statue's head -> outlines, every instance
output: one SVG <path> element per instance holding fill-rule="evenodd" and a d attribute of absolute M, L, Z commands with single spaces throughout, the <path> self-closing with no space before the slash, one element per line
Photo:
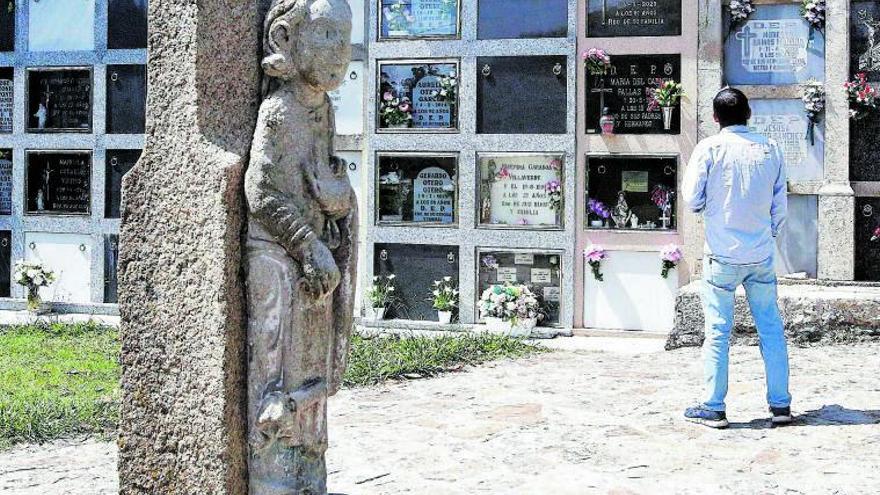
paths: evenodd
<path fill-rule="evenodd" d="M 340 86 L 346 73 L 351 56 L 350 38 L 352 13 L 346 0 L 273 0 L 264 25 L 264 56 L 262 67 L 267 76 L 284 80 L 300 79 L 313 88 L 320 91 L 332 91 Z"/>

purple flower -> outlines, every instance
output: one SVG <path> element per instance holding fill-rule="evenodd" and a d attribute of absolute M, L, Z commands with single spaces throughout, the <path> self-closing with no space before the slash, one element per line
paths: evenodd
<path fill-rule="evenodd" d="M 390 101 L 394 99 L 394 97 L 391 91 L 386 91 L 383 96 L 383 99 L 386 101 Z"/>
<path fill-rule="evenodd" d="M 557 180 L 550 180 L 545 186 L 545 190 L 550 193 L 560 192 L 561 190 L 561 186 L 559 181 Z"/>
<path fill-rule="evenodd" d="M 683 254 L 679 246 L 675 244 L 668 244 L 661 249 L 660 256 L 661 260 L 675 264 L 679 263 L 683 258 Z"/>
<path fill-rule="evenodd" d="M 607 257 L 607 251 L 599 245 L 591 245 L 585 249 L 584 253 L 585 259 L 589 262 L 594 263 L 599 262 Z"/>
<path fill-rule="evenodd" d="M 880 240 L 880 225 L 878 225 L 873 232 L 873 237 L 872 235 L 871 241 L 876 241 Z"/>
<path fill-rule="evenodd" d="M 593 199 L 589 199 L 588 206 L 589 212 L 594 214 L 601 218 L 606 219 L 610 218 L 610 212 L 606 206 L 601 202 L 597 200 Z"/>

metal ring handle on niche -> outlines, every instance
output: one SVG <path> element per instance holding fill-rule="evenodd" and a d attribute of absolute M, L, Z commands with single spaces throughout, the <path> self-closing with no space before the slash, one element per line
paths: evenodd
<path fill-rule="evenodd" d="M 871 205 L 865 205 L 863 209 L 863 215 L 866 217 L 872 217 L 874 212 L 873 210 L 873 206 Z"/>
<path fill-rule="evenodd" d="M 118 159 L 116 156 L 112 156 L 114 157 L 111 157 L 110 162 L 111 166 L 115 168 L 118 166 Z"/>
<path fill-rule="evenodd" d="M 115 82 L 119 80 L 118 79 L 119 77 L 117 72 L 112 72 L 110 77 L 111 81 Z"/>
<path fill-rule="evenodd" d="M 348 169 L 351 171 L 356 171 L 358 166 L 357 167 L 357 163 L 352 161 L 348 163 Z"/>
<path fill-rule="evenodd" d="M 452 252 L 448 252 L 447 255 L 447 260 L 449 264 L 454 264 L 456 259 L 456 257 L 454 253 Z"/>
<path fill-rule="evenodd" d="M 36 248 L 36 244 L 34 242 L 30 242 L 32 243 L 29 243 L 29 247 L 31 250 L 35 250 Z"/>
<path fill-rule="evenodd" d="M 482 69 L 481 72 L 484 77 L 489 77 L 491 74 L 491 68 L 489 64 L 485 64 Z"/>
<path fill-rule="evenodd" d="M 381 261 L 387 261 L 388 259 L 388 254 L 387 250 L 383 249 L 380 252 L 380 253 L 379 257 Z"/>
<path fill-rule="evenodd" d="M 563 71 L 563 67 L 561 63 L 556 63 L 552 69 L 552 73 L 557 77 L 562 75 Z"/>
<path fill-rule="evenodd" d="M 0 246 L 4 247 L 4 248 L 8 246 L 9 244 L 9 240 L 5 238 L 4 237 L 1 241 L 0 239 Z"/>
<path fill-rule="evenodd" d="M 80 244 L 79 249 L 81 252 L 85 252 L 87 248 L 86 248 L 85 244 Z"/>
<path fill-rule="evenodd" d="M 349 75 L 349 79 L 352 80 L 357 80 L 358 78 L 359 77 L 357 72 L 356 71 L 352 71 Z"/>
<path fill-rule="evenodd" d="M 668 165 L 664 167 L 664 174 L 668 176 L 670 176 L 674 174 L 675 172 L 675 170 L 672 166 Z"/>
<path fill-rule="evenodd" d="M 607 169 L 605 165 L 604 164 L 597 166 L 597 173 L 601 174 L 599 175 L 604 175 L 607 171 Z"/>

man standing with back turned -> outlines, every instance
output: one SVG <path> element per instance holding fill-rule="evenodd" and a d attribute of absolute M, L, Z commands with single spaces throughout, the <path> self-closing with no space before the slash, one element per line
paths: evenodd
<path fill-rule="evenodd" d="M 774 266 L 775 239 L 785 221 L 787 210 L 786 174 L 781 152 L 775 141 L 749 131 L 746 125 L 751 115 L 748 99 L 739 90 L 727 88 L 718 93 L 713 101 L 715 119 L 722 132 L 700 142 L 696 147 L 685 174 L 683 189 L 684 198 L 693 212 L 702 213 L 705 223 L 706 240 L 703 273 L 702 302 L 705 316 L 704 369 L 707 390 L 705 402 L 685 411 L 686 420 L 717 428 L 727 428 L 725 398 L 728 391 L 728 362 L 729 340 L 734 318 L 735 289 L 743 284 L 757 328 L 765 367 L 768 401 L 774 424 L 790 423 L 789 362 L 783 324 L 777 304 L 777 282 Z"/>

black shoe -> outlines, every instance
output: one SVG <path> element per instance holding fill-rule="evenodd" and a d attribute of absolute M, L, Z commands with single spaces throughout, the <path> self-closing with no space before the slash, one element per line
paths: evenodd
<path fill-rule="evenodd" d="M 713 411 L 701 404 L 687 409 L 684 415 L 686 420 L 692 422 L 718 429 L 727 428 L 729 424 L 724 411 Z"/>
<path fill-rule="evenodd" d="M 790 407 L 778 408 L 774 407 L 770 407 L 770 411 L 772 415 L 771 422 L 775 425 L 779 425 L 790 424 L 793 420 L 791 413 Z"/>

